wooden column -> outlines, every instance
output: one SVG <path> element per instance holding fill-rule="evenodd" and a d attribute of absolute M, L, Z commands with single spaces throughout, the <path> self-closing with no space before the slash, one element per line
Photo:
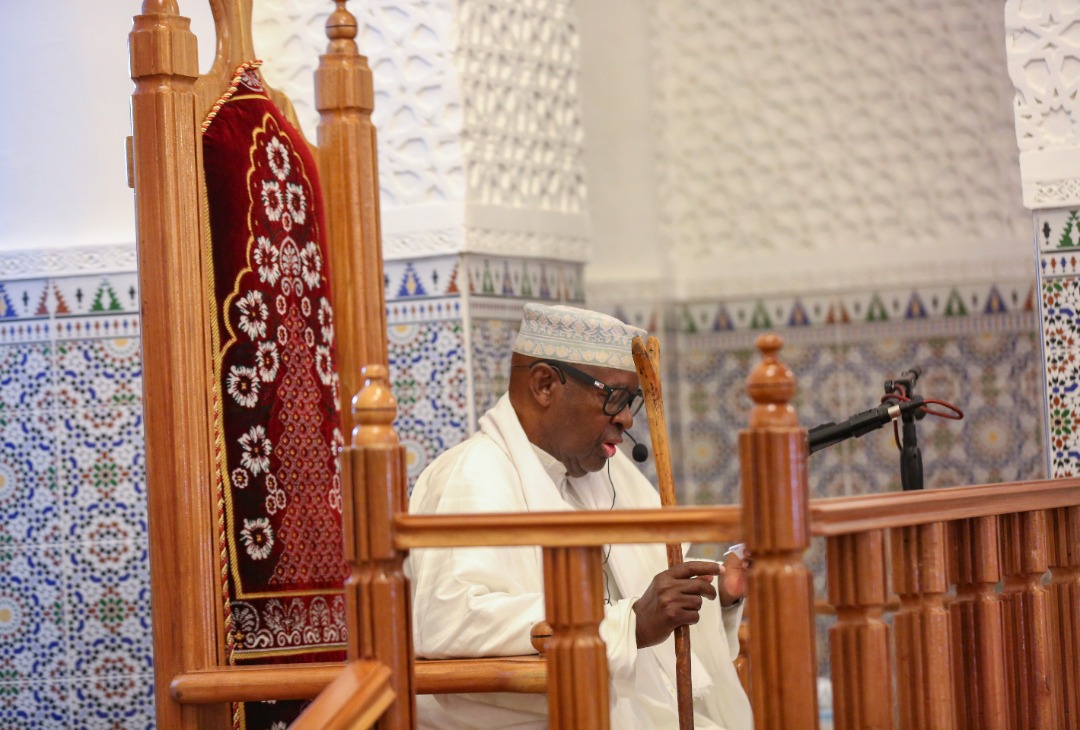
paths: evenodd
<path fill-rule="evenodd" d="M 760 335 L 756 344 L 765 356 L 746 381 L 753 404 L 748 428 L 740 433 L 740 455 L 743 503 L 743 530 L 754 561 L 748 575 L 748 599 L 746 611 L 750 625 L 751 699 L 757 730 L 778 730 L 818 728 L 813 590 L 810 574 L 802 560 L 809 543 L 808 487 L 806 479 L 807 437 L 789 403 L 795 392 L 795 377 L 775 357 L 783 343 L 775 334 Z"/>
<path fill-rule="evenodd" d="M 1049 564 L 1051 571 L 1051 580 L 1048 588 L 1051 607 L 1051 622 L 1052 680 L 1055 686 L 1055 696 L 1060 700 L 1059 713 L 1062 718 L 1062 727 L 1071 730 L 1080 728 L 1080 637 L 1080 507 L 1068 507 L 1053 510 L 1050 517 Z"/>
<path fill-rule="evenodd" d="M 1003 730 L 1008 727 L 1008 712 L 1005 688 L 1004 665 L 1003 613 L 1001 604 L 994 592 L 1001 575 L 998 548 L 998 517 L 980 517 L 953 522 L 956 572 L 956 597 L 949 607 L 952 626 L 954 674 L 958 723 L 960 727 L 981 730 Z"/>
<path fill-rule="evenodd" d="M 392 425 L 398 409 L 388 384 L 388 370 L 385 365 L 372 365 L 364 369 L 364 385 L 353 401 L 353 415 L 357 424 L 353 432 L 353 444 L 342 451 L 343 512 L 345 523 L 345 554 L 351 570 L 345 588 L 348 628 L 348 660 L 375 659 L 391 669 L 390 684 L 397 698 L 376 725 L 383 730 L 405 730 L 414 726 L 415 704 L 411 605 L 408 583 L 403 570 L 405 554 L 393 546 L 393 521 L 395 513 L 408 511 L 404 483 L 406 471 L 405 456 Z"/>
<path fill-rule="evenodd" d="M 136 86 L 132 97 L 133 161 L 142 322 L 149 545 L 152 593 L 179 596 L 178 603 L 154 602 L 153 613 L 156 725 L 163 730 L 230 725 L 226 705 L 180 706 L 170 697 L 169 684 L 175 675 L 216 665 L 223 659 L 224 645 L 220 598 L 213 589 L 221 583 L 216 545 L 213 464 L 209 433 L 211 381 L 208 297 L 200 236 L 199 171 L 194 83 L 198 75 L 197 46 L 187 18 L 179 17 L 176 0 L 145 0 L 130 35 L 131 76 Z"/>
<path fill-rule="evenodd" d="M 338 334 L 337 353 L 343 398 L 350 398 L 361 389 L 361 368 L 374 364 L 388 365 L 384 281 L 379 218 L 379 191 L 375 130 L 371 122 L 374 100 L 372 74 L 365 57 L 359 54 L 356 42 L 357 21 L 345 8 L 346 0 L 334 0 L 337 7 L 327 19 L 328 52 L 321 57 L 315 76 L 316 107 L 320 111 L 318 160 L 327 213 L 327 234 L 332 294 Z M 345 433 L 352 427 L 347 407 L 342 407 Z"/>
<path fill-rule="evenodd" d="M 830 630 L 833 695 L 834 725 L 839 730 L 863 728 L 889 729 L 893 727 L 893 703 L 889 641 L 889 628 L 882 619 L 887 597 L 884 536 L 881 530 L 827 538 L 827 566 L 829 602 L 837 609 L 837 621 Z"/>
<path fill-rule="evenodd" d="M 1012 728 L 1041 728 L 1053 730 L 1059 727 L 1055 715 L 1053 686 L 1051 681 L 1050 606 L 1048 591 L 1042 586 L 1042 579 L 1048 568 L 1047 561 L 1048 549 L 1046 511 L 1032 511 L 1005 515 L 1000 518 L 1002 560 L 1004 587 L 1000 597 L 1004 615 L 1004 648 L 1007 701 Z"/>
<path fill-rule="evenodd" d="M 894 618 L 897 675 L 896 679 L 900 727 L 904 730 L 951 730 L 957 726 L 953 680 L 951 625 L 944 599 L 949 586 L 946 568 L 946 527 L 941 522 L 893 529 L 890 534 L 894 591 L 900 596 L 901 606 Z"/>
<path fill-rule="evenodd" d="M 602 547 L 581 547 L 577 548 L 544 548 L 545 605 L 547 622 L 552 626 L 552 637 L 547 643 L 545 655 L 548 673 L 549 729 L 554 730 L 592 730 L 609 727 L 609 680 L 605 646 L 599 635 L 599 624 L 603 617 Z"/>

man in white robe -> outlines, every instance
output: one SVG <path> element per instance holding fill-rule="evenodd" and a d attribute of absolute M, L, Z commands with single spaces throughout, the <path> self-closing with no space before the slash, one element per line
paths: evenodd
<path fill-rule="evenodd" d="M 410 512 L 427 514 L 659 508 L 658 492 L 617 448 L 642 399 L 630 349 L 632 337 L 646 333 L 605 315 L 572 308 L 528 304 L 514 349 L 509 392 L 480 421 L 478 434 L 441 455 L 421 475 L 410 499 Z M 605 617 L 600 626 L 610 667 L 611 728 L 678 728 L 672 631 L 679 625 L 690 625 L 695 724 L 698 729 L 744 730 L 753 726 L 750 704 L 734 670 L 744 585 L 739 558 L 729 560 L 726 568 L 710 561 L 690 561 L 668 570 L 664 545 L 611 545 L 605 561 Z M 416 549 L 405 566 L 412 581 L 416 655 L 428 658 L 503 656 L 535 653 L 530 640 L 531 626 L 544 619 L 542 554 L 540 548 L 500 548 Z M 418 696 L 418 726 L 434 728 L 547 728 L 547 696 L 504 693 Z"/>

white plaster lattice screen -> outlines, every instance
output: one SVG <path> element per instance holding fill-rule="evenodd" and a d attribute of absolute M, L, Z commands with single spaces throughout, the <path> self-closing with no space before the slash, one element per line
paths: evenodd
<path fill-rule="evenodd" d="M 1008 78 L 1004 71 L 1002 5 L 984 0 L 819 0 L 797 3 L 774 0 L 723 4 L 712 0 L 655 1 L 654 68 L 660 135 L 658 159 L 663 232 L 688 297 L 846 288 L 856 281 L 865 286 L 974 278 L 984 281 L 1020 265 L 1030 269 L 1030 226 L 1020 204 Z"/>
<path fill-rule="evenodd" d="M 1021 205 L 1009 78 L 1004 71 L 1003 4 L 981 0 L 812 0 L 806 3 L 633 0 L 647 5 L 653 18 L 651 56 L 629 72 L 654 85 L 661 222 L 660 241 L 671 264 L 670 296 L 689 298 L 843 289 L 856 280 L 864 286 L 990 280 L 1030 269 L 1030 222 Z M 463 251 L 585 260 L 588 255 L 588 203 L 582 167 L 583 139 L 578 107 L 576 6 L 592 0 L 379 0 L 349 4 L 361 23 L 360 45 L 375 69 L 386 253 L 391 259 Z M 323 24 L 330 5 L 324 0 L 262 0 L 256 10 L 260 44 L 286 49 L 266 71 L 272 81 L 292 94 L 313 135 L 310 81 L 315 56 L 324 46 Z M 1078 12 L 1063 0 L 1007 2 L 1012 24 L 1024 28 L 1028 17 Z M 1043 128 L 1061 124 L 1032 80 L 1023 93 Z M 1042 74 L 1063 91 L 1071 90 L 1076 73 L 1066 60 Z M 1039 37 L 1066 50 L 1080 30 L 1060 24 Z M 1039 44 L 1022 35 L 1010 47 L 1010 68 L 1020 49 Z M 1037 81 L 1042 57 L 1023 72 Z"/>
<path fill-rule="evenodd" d="M 1025 206 L 1033 209 L 1073 206 L 1080 204 L 1080 102 L 1077 98 L 1080 87 L 1080 3 L 1063 0 L 1008 0 L 1006 10 L 1008 70 L 1015 87 L 1015 119 L 1016 141 L 1019 146 Z"/>
<path fill-rule="evenodd" d="M 385 255 L 392 259 L 461 251 L 583 260 L 588 252 L 585 181 L 582 158 L 583 136 L 578 109 L 578 39 L 570 0 L 390 0 L 349 4 L 361 27 L 358 41 L 375 74 Z M 311 74 L 316 56 L 325 46 L 323 26 L 330 7 L 326 0 L 265 0 L 258 9 L 255 28 L 261 43 L 287 50 L 265 68 L 269 80 L 292 96 L 308 134 L 313 136 L 318 117 L 312 106 Z"/>

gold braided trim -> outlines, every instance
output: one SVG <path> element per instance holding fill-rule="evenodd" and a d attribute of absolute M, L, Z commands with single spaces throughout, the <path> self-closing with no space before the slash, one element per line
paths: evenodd
<path fill-rule="evenodd" d="M 205 133 L 212 122 L 220 110 L 233 96 L 236 92 L 245 72 L 254 70 L 260 67 L 264 63 L 260 60 L 252 60 L 244 63 L 237 67 L 233 78 L 229 86 L 225 92 L 212 106 L 201 126 L 201 132 Z"/>

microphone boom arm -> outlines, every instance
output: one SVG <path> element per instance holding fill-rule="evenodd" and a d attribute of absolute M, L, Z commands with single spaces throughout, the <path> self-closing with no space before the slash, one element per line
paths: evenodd
<path fill-rule="evenodd" d="M 920 398 L 908 401 L 887 403 L 854 415 L 839 424 L 831 422 L 814 427 L 808 431 L 809 450 L 810 454 L 827 447 L 853 437 L 857 438 L 923 406 L 925 402 Z"/>

